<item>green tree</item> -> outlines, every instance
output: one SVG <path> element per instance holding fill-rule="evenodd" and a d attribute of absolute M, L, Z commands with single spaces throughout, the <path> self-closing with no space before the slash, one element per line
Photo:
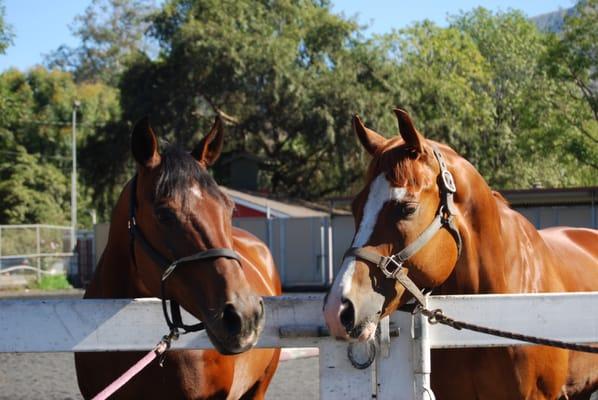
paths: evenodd
<path fill-rule="evenodd" d="M 0 75 L 0 154 L 3 161 L 0 172 L 2 183 L 0 194 L 0 223 L 67 223 L 70 212 L 70 191 L 65 182 L 70 182 L 71 162 L 71 117 L 73 100 L 77 99 L 82 103 L 79 114 L 78 145 L 82 147 L 92 135 L 95 129 L 105 121 L 119 119 L 118 97 L 117 91 L 103 84 L 87 83 L 76 85 L 68 72 L 49 71 L 41 67 L 37 67 L 25 73 L 10 69 Z M 84 225 L 89 223 L 89 216 L 86 211 L 90 206 L 91 185 L 86 185 L 80 180 L 79 191 L 79 220 Z M 56 188 L 49 189 L 46 185 L 52 185 L 55 180 Z M 39 207 L 31 207 L 31 201 L 38 203 Z"/>
<path fill-rule="evenodd" d="M 64 224 L 68 219 L 70 203 L 69 181 L 61 171 L 52 164 L 42 162 L 39 156 L 29 154 L 22 146 L 17 146 L 10 153 L 4 149 L 0 163 L 0 197 L 1 201 L 0 214 L 0 224 L 44 223 L 51 224 Z"/>
<path fill-rule="evenodd" d="M 153 0 L 92 0 L 92 4 L 88 6 L 83 14 L 76 17 L 74 23 L 71 27 L 71 32 L 82 41 L 78 47 L 72 48 L 65 45 L 60 46 L 57 50 L 46 56 L 46 62 L 50 68 L 55 68 L 72 72 L 77 82 L 87 81 L 102 82 L 116 85 L 119 77 L 125 68 L 127 58 L 139 51 L 147 51 L 150 47 L 149 43 L 144 40 L 144 34 L 148 26 L 146 19 L 154 11 Z"/>
<path fill-rule="evenodd" d="M 150 19 L 149 32 L 159 45 L 159 57 L 151 58 L 144 52 L 128 52 L 123 73 L 117 71 L 120 107 L 123 112 L 85 138 L 81 159 L 85 182 L 94 187 L 94 202 L 107 216 L 123 183 L 135 169 L 129 157 L 129 132 L 134 121 L 148 114 L 161 137 L 191 147 L 218 113 L 227 123 L 227 151 L 247 151 L 267 160 L 262 178 L 271 192 L 310 199 L 353 192 L 367 162 L 352 133 L 350 121 L 353 112 L 365 116 L 369 125 L 392 136 L 398 130 L 390 107 L 403 104 L 412 112 L 426 136 L 450 143 L 474 164 L 496 188 L 525 187 L 538 183 L 548 186 L 571 186 L 597 183 L 595 171 L 580 161 L 590 147 L 574 147 L 592 118 L 580 111 L 580 103 L 563 95 L 563 81 L 550 73 L 543 60 L 552 44 L 519 11 L 493 13 L 481 8 L 453 17 L 446 29 L 425 21 L 388 35 L 365 40 L 357 23 L 332 14 L 328 1 L 304 0 L 253 1 L 169 0 Z"/>
<path fill-rule="evenodd" d="M 594 176 L 593 184 L 597 183 L 596 173 L 598 169 L 598 31 L 598 0 L 584 0 L 578 2 L 573 12 L 565 18 L 562 34 L 551 36 L 549 42 L 550 50 L 545 58 L 545 63 L 550 74 L 560 82 L 560 94 L 567 104 L 567 108 L 555 103 L 562 112 L 563 131 L 567 133 L 556 138 L 562 146 L 570 150 L 578 162 L 590 167 L 590 173 Z"/>
<path fill-rule="evenodd" d="M 12 44 L 13 34 L 11 28 L 5 21 L 5 9 L 2 1 L 0 0 L 0 54 L 4 54 L 6 48 Z"/>
<path fill-rule="evenodd" d="M 480 138 L 483 157 L 479 161 L 478 166 L 491 183 L 500 188 L 515 187 L 529 187 L 537 183 L 547 186 L 572 186 L 591 183 L 592 175 L 586 168 L 581 168 L 570 149 L 560 146 L 560 138 L 566 137 L 568 133 L 563 128 L 563 110 L 572 105 L 561 97 L 558 83 L 547 74 L 541 62 L 547 51 L 545 37 L 537 30 L 536 26 L 517 11 L 492 13 L 487 10 L 480 8 L 452 18 L 451 25 L 470 36 L 478 48 L 490 69 L 492 85 L 487 87 L 491 102 L 492 123 Z"/>
<path fill-rule="evenodd" d="M 154 18 L 151 31 L 161 44 L 161 56 L 156 61 L 140 54 L 121 79 L 121 105 L 125 122 L 103 133 L 92 149 L 111 149 L 111 164 L 96 170 L 96 175 L 111 168 L 115 173 L 111 179 L 122 182 L 128 157 L 127 139 L 130 123 L 146 113 L 167 138 L 191 147 L 196 139 L 196 133 L 207 129 L 215 114 L 220 114 L 227 123 L 227 145 L 229 150 L 248 151 L 264 158 L 269 165 L 265 178 L 273 192 L 306 198 L 316 198 L 336 193 L 345 193 L 362 174 L 361 156 L 351 130 L 350 118 L 356 112 L 366 115 L 387 130 L 397 131 L 390 111 L 394 101 L 390 91 L 392 63 L 372 45 L 358 39 L 359 29 L 356 23 L 332 14 L 328 2 L 306 0 L 256 1 L 174 0 L 166 3 Z M 106 176 L 94 176 L 92 181 L 99 182 Z M 118 152 L 109 146 L 114 143 L 120 144 Z"/>
<path fill-rule="evenodd" d="M 493 85 L 490 65 L 480 52 L 470 36 L 456 28 L 441 28 L 429 21 L 414 24 L 408 28 L 380 37 L 381 44 L 396 64 L 396 78 L 399 103 L 408 109 L 417 121 L 419 129 L 429 137 L 452 145 L 476 165 L 481 165 L 485 150 L 481 145 L 481 137 L 486 134 L 492 118 L 492 101 L 490 95 Z"/>

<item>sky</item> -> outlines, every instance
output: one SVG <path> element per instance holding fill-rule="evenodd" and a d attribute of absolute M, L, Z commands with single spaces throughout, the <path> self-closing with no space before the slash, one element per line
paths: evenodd
<path fill-rule="evenodd" d="M 4 55 L 0 55 L 0 72 L 12 67 L 24 70 L 43 62 L 44 56 L 64 44 L 71 46 L 77 46 L 77 38 L 72 36 L 69 28 L 75 16 L 81 14 L 90 3 L 90 0 L 0 0 L 5 5 L 5 21 L 12 26 L 15 36 L 13 45 L 9 47 Z M 530 17 L 564 8 L 569 8 L 574 4 L 574 0 L 419 0 L 415 1 L 397 0 L 333 0 L 333 12 L 343 14 L 348 17 L 356 17 L 361 24 L 369 26 L 365 34 L 379 34 L 387 32 L 394 28 L 402 28 L 413 22 L 428 19 L 442 25 L 446 25 L 446 17 L 481 6 L 494 10 L 520 9 Z"/>

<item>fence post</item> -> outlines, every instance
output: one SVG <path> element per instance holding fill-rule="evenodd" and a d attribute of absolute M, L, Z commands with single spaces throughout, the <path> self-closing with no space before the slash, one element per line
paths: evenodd
<path fill-rule="evenodd" d="M 320 400 L 360 400 L 372 398 L 372 379 L 373 365 L 363 370 L 355 369 L 351 364 L 347 355 L 348 343 L 331 340 L 326 340 L 319 344 L 319 365 L 320 387 Z"/>
<path fill-rule="evenodd" d="M 37 258 L 36 256 L 37 262 L 37 283 L 41 282 L 41 258 L 40 254 L 41 254 L 40 233 L 40 226 L 36 224 L 36 246 Z"/>
<path fill-rule="evenodd" d="M 319 222 L 319 239 L 319 254 L 317 262 L 320 269 L 320 276 L 322 287 L 326 285 L 327 260 L 326 237 L 326 231 L 327 231 L 325 218 L 313 219 Z"/>
<path fill-rule="evenodd" d="M 2 227 L 0 224 L 0 270 L 2 267 Z"/>
<path fill-rule="evenodd" d="M 329 216 L 326 220 L 326 237 L 327 255 L 327 259 L 326 263 L 327 267 L 327 275 L 325 285 L 329 287 L 333 284 L 334 276 L 333 246 L 333 237 L 332 220 L 333 216 L 332 211 Z"/>
<path fill-rule="evenodd" d="M 391 316 L 391 323 L 398 332 L 398 337 L 390 337 L 390 349 L 386 356 L 382 350 L 376 358 L 376 366 L 377 400 L 416 400 L 414 388 L 415 383 L 413 350 L 414 351 L 412 332 L 413 317 L 410 313 L 398 312 Z"/>
<path fill-rule="evenodd" d="M 414 315 L 414 328 L 413 351 L 413 365 L 415 381 L 415 398 L 418 400 L 435 400 L 434 392 L 433 394 L 430 383 L 431 365 L 431 352 L 429 336 L 429 326 L 427 318 L 421 312 Z M 427 307 L 427 298 L 424 307 Z"/>
<path fill-rule="evenodd" d="M 276 223 L 278 226 L 278 241 L 279 259 L 278 266 L 280 274 L 280 277 L 283 287 L 287 284 L 287 266 L 286 262 L 287 258 L 286 237 L 286 231 L 287 227 L 285 218 L 277 218 Z M 270 236 L 272 237 L 274 221 L 273 219 L 268 219 L 267 221 L 269 228 Z M 271 239 L 272 244 L 270 248 L 274 252 L 274 242 L 272 238 Z"/>

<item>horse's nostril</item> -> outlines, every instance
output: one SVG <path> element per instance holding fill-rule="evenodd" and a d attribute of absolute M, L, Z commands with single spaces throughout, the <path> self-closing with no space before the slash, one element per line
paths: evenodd
<path fill-rule="evenodd" d="M 241 332 L 242 326 L 242 319 L 240 315 L 232 304 L 227 304 L 224 309 L 222 319 L 223 325 L 227 332 L 232 336 L 237 336 Z"/>
<path fill-rule="evenodd" d="M 343 325 L 347 332 L 349 332 L 354 328 L 355 322 L 355 312 L 354 307 L 351 301 L 343 297 L 341 304 L 340 317 L 340 321 L 342 325 Z"/>

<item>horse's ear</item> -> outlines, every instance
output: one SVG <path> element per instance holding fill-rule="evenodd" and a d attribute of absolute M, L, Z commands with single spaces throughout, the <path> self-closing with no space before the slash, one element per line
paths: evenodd
<path fill-rule="evenodd" d="M 384 137 L 372 130 L 366 127 L 361 120 L 358 115 L 354 115 L 353 120 L 353 128 L 355 133 L 359 139 L 362 145 L 370 155 L 376 154 L 378 150 L 382 147 L 386 140 Z"/>
<path fill-rule="evenodd" d="M 223 125 L 221 118 L 217 116 L 210 131 L 200 142 L 194 149 L 191 154 L 197 161 L 206 167 L 213 165 L 220 156 L 223 146 L 223 140 L 224 136 Z"/>
<path fill-rule="evenodd" d="M 141 166 L 149 168 L 152 168 L 160 164 L 160 156 L 158 152 L 158 146 L 157 139 L 150 125 L 148 117 L 142 117 L 135 125 L 132 131 L 131 138 L 131 149 L 136 162 Z"/>
<path fill-rule="evenodd" d="M 396 115 L 398 120 L 399 130 L 401 136 L 407 145 L 411 147 L 416 151 L 420 153 L 423 153 L 424 138 L 417 130 L 414 125 L 408 113 L 404 110 L 399 108 L 395 108 L 394 111 Z"/>

